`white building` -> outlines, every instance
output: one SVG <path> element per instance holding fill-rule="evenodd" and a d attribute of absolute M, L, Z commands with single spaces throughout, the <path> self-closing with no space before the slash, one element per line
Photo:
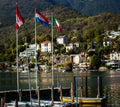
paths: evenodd
<path fill-rule="evenodd" d="M 111 31 L 109 35 L 107 36 L 110 38 L 117 38 L 115 37 L 120 36 L 120 31 Z"/>
<path fill-rule="evenodd" d="M 25 48 L 27 49 L 22 52 L 20 52 L 19 57 L 22 58 L 27 57 L 31 58 L 35 58 L 35 49 L 38 50 L 39 50 L 39 44 L 37 44 L 37 48 L 35 44 L 30 44 L 28 48 Z"/>
<path fill-rule="evenodd" d="M 76 51 L 76 46 L 72 43 L 71 43 L 67 45 L 66 48 L 66 52 L 70 52 L 68 51 L 70 50 Z"/>
<path fill-rule="evenodd" d="M 110 60 L 120 60 L 120 53 L 116 52 L 112 53 L 110 53 Z"/>
<path fill-rule="evenodd" d="M 60 44 L 64 45 L 68 44 L 68 38 L 65 36 L 61 36 L 57 38 L 57 43 Z"/>
<path fill-rule="evenodd" d="M 109 46 L 113 44 L 112 43 L 111 41 L 107 41 L 103 42 L 103 44 L 104 48 L 105 46 Z"/>
<path fill-rule="evenodd" d="M 120 35 L 120 31 L 111 31 L 110 34 L 112 35 L 119 36 Z"/>
<path fill-rule="evenodd" d="M 115 67 L 116 66 L 120 66 L 120 53 L 114 52 L 115 53 L 110 53 L 110 61 L 109 59 L 106 63 L 106 66 L 111 66 Z"/>
<path fill-rule="evenodd" d="M 51 52 L 52 50 L 52 45 L 51 41 L 45 40 L 47 41 L 42 42 L 41 45 L 41 52 Z"/>
<path fill-rule="evenodd" d="M 87 53 L 83 52 L 79 54 L 73 54 L 71 55 L 73 63 L 79 65 L 80 68 L 85 68 L 90 66 L 89 58 Z"/>

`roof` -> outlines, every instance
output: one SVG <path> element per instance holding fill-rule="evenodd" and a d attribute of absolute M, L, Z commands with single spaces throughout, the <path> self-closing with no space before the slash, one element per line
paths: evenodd
<path fill-rule="evenodd" d="M 42 44 L 47 44 L 52 42 L 48 40 L 47 40 L 41 43 Z"/>

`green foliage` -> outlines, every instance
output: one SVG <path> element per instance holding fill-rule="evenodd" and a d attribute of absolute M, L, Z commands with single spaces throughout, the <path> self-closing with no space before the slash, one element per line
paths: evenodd
<path fill-rule="evenodd" d="M 70 62 L 65 62 L 64 65 L 64 67 L 68 66 L 72 66 L 72 63 Z"/>
<path fill-rule="evenodd" d="M 94 54 L 91 58 L 90 63 L 91 63 L 91 67 L 94 69 L 98 69 L 99 68 L 101 64 L 101 60 L 99 55 Z"/>
<path fill-rule="evenodd" d="M 72 69 L 72 62 L 65 62 L 63 65 L 63 66 L 67 71 L 71 71 Z"/>
<path fill-rule="evenodd" d="M 89 45 L 90 45 L 92 49 L 92 42 L 96 42 L 99 49 L 98 49 L 101 53 L 102 51 L 106 54 L 107 54 L 112 50 L 111 47 L 102 47 L 102 44 L 103 38 L 102 34 L 110 30 L 114 30 L 118 27 L 119 23 L 115 23 L 115 22 L 119 22 L 120 16 L 119 14 L 104 13 L 94 16 L 86 16 L 82 15 L 76 11 L 72 9 L 64 7 L 59 6 L 57 7 L 51 7 L 47 9 L 46 10 L 47 13 L 51 13 L 51 11 L 55 13 L 56 17 L 60 23 L 62 27 L 63 31 L 61 32 L 59 32 L 55 27 L 54 30 L 54 41 L 55 47 L 54 47 L 56 51 L 55 54 L 66 54 L 66 50 L 64 46 L 57 45 L 56 40 L 57 37 L 65 35 L 68 37 L 70 43 L 75 42 L 76 42 L 80 43 L 80 47 L 81 48 L 77 49 L 77 53 L 81 51 L 86 51 L 90 48 Z M 11 25 L 11 26 L 4 27 L 0 29 L 0 57 L 1 61 L 7 61 L 5 60 L 13 61 L 15 60 L 16 52 L 16 42 L 15 25 Z M 19 48 L 19 52 L 24 50 L 25 47 L 23 46 L 25 42 L 25 38 L 27 38 L 28 45 L 35 42 L 34 20 L 34 18 L 28 18 L 25 20 L 25 24 L 21 26 L 18 33 L 19 35 L 18 34 L 19 42 L 18 40 Z M 45 40 L 51 40 L 51 27 L 44 27 L 39 23 L 37 23 L 37 43 L 39 43 L 39 44 Z M 113 48 L 119 51 L 120 50 L 119 43 L 119 38 L 115 40 L 116 45 Z M 48 14 L 49 19 L 50 19 L 50 15 Z M 14 58 L 14 60 L 11 59 Z"/>

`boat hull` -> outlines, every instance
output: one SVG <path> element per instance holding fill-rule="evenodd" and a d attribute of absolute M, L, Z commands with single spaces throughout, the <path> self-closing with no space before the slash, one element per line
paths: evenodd
<path fill-rule="evenodd" d="M 88 98 L 78 97 L 78 103 L 85 104 L 96 104 L 103 103 L 104 102 L 106 98 L 105 97 L 101 98 Z M 60 101 L 65 102 L 76 102 L 76 98 L 74 98 L 74 100 L 70 98 L 72 97 L 62 97 L 62 100 Z"/>

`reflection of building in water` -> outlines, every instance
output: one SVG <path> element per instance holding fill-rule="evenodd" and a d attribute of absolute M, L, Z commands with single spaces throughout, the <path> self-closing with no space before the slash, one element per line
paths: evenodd
<path fill-rule="evenodd" d="M 111 107 L 115 107 L 119 105 L 120 105 L 120 93 L 119 95 L 120 91 L 120 85 L 119 81 L 117 82 L 117 77 L 113 77 L 112 79 L 114 80 L 112 81 L 111 82 L 107 95 L 108 93 L 108 104 L 114 105 Z M 116 81 L 117 83 L 115 83 Z"/>
<path fill-rule="evenodd" d="M 80 107 L 103 107 L 102 104 L 81 104 Z"/>

